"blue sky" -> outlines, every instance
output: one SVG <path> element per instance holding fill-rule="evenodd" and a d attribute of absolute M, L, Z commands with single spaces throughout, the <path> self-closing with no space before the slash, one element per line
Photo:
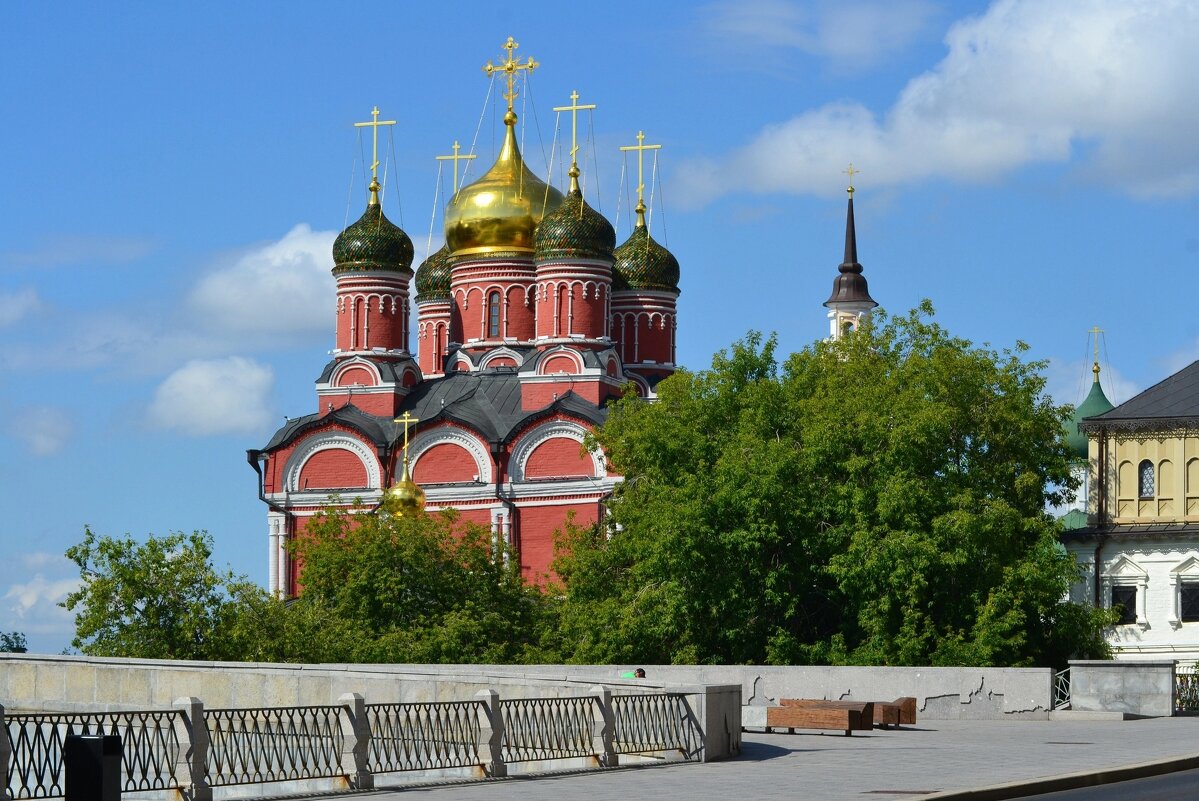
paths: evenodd
<path fill-rule="evenodd" d="M 284 417 L 315 410 L 313 385 L 334 339 L 330 243 L 365 206 L 363 162 L 371 144 L 352 127 L 376 106 L 400 124 L 380 140 L 388 178 L 384 209 L 414 238 L 419 258 L 441 242 L 433 221 L 439 181 L 437 155 L 476 142 L 475 175 L 488 165 L 500 126 L 481 68 L 511 34 L 541 64 L 518 103 L 527 160 L 558 180 L 564 169 L 553 106 L 566 104 L 572 89 L 599 109 L 581 119 L 588 198 L 628 234 L 629 184 L 618 149 L 642 130 L 660 144 L 652 229 L 682 263 L 678 358 L 697 369 L 749 329 L 777 331 L 783 352 L 799 349 L 827 332 L 823 306 L 842 255 L 846 164 L 854 162 L 859 253 L 874 298 L 894 312 L 931 297 L 942 323 L 959 336 L 1004 347 L 1023 339 L 1049 366 L 1050 389 L 1060 402 L 1077 402 L 1088 382 L 1087 328 L 1105 328 L 1104 384 L 1119 401 L 1199 357 L 1199 318 L 1193 313 L 1199 256 L 1199 3 L 1168 0 L 1007 0 L 992 3 L 921 0 L 720 0 L 710 3 L 489 3 L 17 4 L 5 10 L 0 69 L 0 393 L 0 477 L 10 502 L 0 530 L 0 631 L 24 630 L 34 650 L 58 652 L 70 641 L 71 619 L 55 605 L 79 578 L 62 554 L 88 524 L 103 534 L 209 530 L 219 564 L 266 581 L 266 521 L 244 450 L 262 445 Z"/>

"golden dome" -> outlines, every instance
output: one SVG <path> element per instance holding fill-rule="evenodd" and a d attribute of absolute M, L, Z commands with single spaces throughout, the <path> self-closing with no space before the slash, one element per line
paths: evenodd
<path fill-rule="evenodd" d="M 518 148 L 515 135 L 516 114 L 508 110 L 504 119 L 506 129 L 504 142 L 497 161 L 479 180 L 459 190 L 450 202 L 445 214 L 446 243 L 453 256 L 507 252 L 534 252 L 534 230 L 545 214 L 557 208 L 563 201 L 562 194 L 536 177 L 525 164 Z"/>
<path fill-rule="evenodd" d="M 386 493 L 385 507 L 391 513 L 401 517 L 413 516 L 424 511 L 426 497 L 422 488 L 411 478 L 407 456 L 404 456 L 402 474 L 393 486 Z"/>

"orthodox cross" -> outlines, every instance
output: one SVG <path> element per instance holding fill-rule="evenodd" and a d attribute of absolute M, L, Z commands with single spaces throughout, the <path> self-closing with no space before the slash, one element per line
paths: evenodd
<path fill-rule="evenodd" d="M 372 111 L 372 121 L 354 123 L 354 127 L 370 127 L 373 129 L 372 160 L 371 170 L 372 174 L 372 182 L 377 184 L 377 168 L 379 164 L 377 157 L 377 151 L 378 129 L 381 126 L 391 126 L 396 124 L 396 120 L 387 120 L 381 121 L 378 119 L 380 112 L 376 105 Z"/>
<path fill-rule="evenodd" d="M 408 456 L 409 438 L 408 433 L 409 429 L 409 425 L 414 424 L 421 421 L 412 415 L 408 410 L 403 415 L 394 419 L 393 422 L 404 424 L 404 458 L 406 463 Z"/>
<path fill-rule="evenodd" d="M 645 136 L 643 131 L 639 131 L 637 135 L 638 145 L 632 146 L 624 146 L 620 147 L 620 151 L 637 151 L 638 157 L 638 185 L 637 189 L 638 197 L 638 205 L 644 207 L 643 198 L 644 183 L 643 182 L 643 159 L 644 151 L 649 150 L 656 150 L 661 148 L 661 144 L 649 145 L 644 145 Z"/>
<path fill-rule="evenodd" d="M 849 185 L 847 190 L 851 198 L 854 192 L 853 180 L 853 176 L 860 173 L 861 171 L 854 168 L 853 163 L 850 161 L 848 168 L 843 173 L 849 175 Z"/>
<path fill-rule="evenodd" d="M 579 97 L 576 89 L 570 96 L 572 103 L 570 106 L 557 107 L 552 108 L 556 112 L 571 111 L 572 135 L 572 146 L 571 151 L 572 163 L 577 162 L 576 155 L 578 149 L 577 142 L 577 111 L 582 110 L 594 110 L 597 106 L 593 104 L 581 105 L 576 104 Z"/>
<path fill-rule="evenodd" d="M 1093 371 L 1095 378 L 1097 382 L 1100 371 L 1099 362 L 1099 335 L 1105 332 L 1097 326 L 1096 326 L 1088 331 L 1089 334 L 1093 334 L 1095 337 L 1094 348 L 1094 360 Z"/>
<path fill-rule="evenodd" d="M 472 160 L 476 158 L 476 154 L 459 155 L 460 145 L 456 139 L 453 145 L 453 155 L 439 155 L 435 158 L 440 161 L 448 160 L 452 160 L 454 164 L 454 175 L 453 182 L 454 194 L 458 189 L 458 179 L 459 167 L 458 162 L 462 160 Z"/>
<path fill-rule="evenodd" d="M 503 96 L 507 100 L 509 113 L 513 111 L 513 102 L 516 96 L 515 81 L 517 73 L 521 71 L 531 72 L 540 65 L 530 56 L 526 63 L 521 63 L 514 59 L 513 52 L 519 48 L 519 44 L 515 42 L 513 37 L 509 36 L 503 47 L 508 51 L 503 63 L 494 66 L 490 60 L 483 68 L 484 72 L 489 76 L 501 71 L 506 73 L 507 89 Z"/>

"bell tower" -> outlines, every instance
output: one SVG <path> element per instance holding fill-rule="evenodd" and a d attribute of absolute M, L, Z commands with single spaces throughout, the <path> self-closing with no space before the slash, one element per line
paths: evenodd
<path fill-rule="evenodd" d="M 855 190 L 853 184 L 853 175 L 859 172 L 851 162 L 845 173 L 849 175 L 847 215 L 844 258 L 838 269 L 840 274 L 835 278 L 832 293 L 823 305 L 829 309 L 827 314 L 830 324 L 830 341 L 840 340 L 846 333 L 857 329 L 862 318 L 879 305 L 870 297 L 867 281 L 863 274 L 863 268 L 857 259 L 857 252 L 853 197 Z"/>

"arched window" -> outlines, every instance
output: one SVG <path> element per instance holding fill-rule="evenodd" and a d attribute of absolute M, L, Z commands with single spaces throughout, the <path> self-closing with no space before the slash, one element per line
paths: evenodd
<path fill-rule="evenodd" d="M 498 338 L 500 334 L 500 292 L 494 291 L 488 295 L 488 338 Z"/>
<path fill-rule="evenodd" d="M 1155 476 L 1153 463 L 1149 460 L 1143 460 L 1140 464 L 1138 470 L 1138 477 L 1139 497 L 1142 499 L 1152 499 L 1155 495 Z"/>

